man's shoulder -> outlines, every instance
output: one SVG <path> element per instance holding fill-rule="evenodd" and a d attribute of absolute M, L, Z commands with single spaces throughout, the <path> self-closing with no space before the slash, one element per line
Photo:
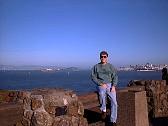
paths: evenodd
<path fill-rule="evenodd" d="M 107 65 L 113 68 L 115 67 L 110 63 L 107 63 Z"/>
<path fill-rule="evenodd" d="M 94 67 L 98 67 L 103 65 L 100 63 L 98 63 L 94 65 Z M 106 66 L 115 67 L 110 63 L 106 63 Z"/>
<path fill-rule="evenodd" d="M 98 67 L 102 64 L 98 63 L 94 65 L 94 67 Z"/>
<path fill-rule="evenodd" d="M 98 63 L 94 65 L 93 68 L 96 69 L 100 67 L 101 67 L 101 63 Z"/>
<path fill-rule="evenodd" d="M 113 71 L 117 71 L 115 67 L 110 63 L 108 63 L 108 64 Z"/>
<path fill-rule="evenodd" d="M 107 63 L 107 65 L 111 65 L 112 67 L 112 64 L 111 63 Z"/>

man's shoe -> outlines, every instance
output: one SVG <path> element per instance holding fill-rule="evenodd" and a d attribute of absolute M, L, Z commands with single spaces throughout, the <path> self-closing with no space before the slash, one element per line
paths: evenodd
<path fill-rule="evenodd" d="M 113 121 L 112 126 L 117 126 L 115 122 L 114 123 Z"/>
<path fill-rule="evenodd" d="M 108 126 L 117 126 L 115 122 L 110 122 L 109 121 Z"/>
<path fill-rule="evenodd" d="M 102 122 L 103 121 L 105 121 L 106 117 L 106 112 L 102 112 L 101 115 Z"/>

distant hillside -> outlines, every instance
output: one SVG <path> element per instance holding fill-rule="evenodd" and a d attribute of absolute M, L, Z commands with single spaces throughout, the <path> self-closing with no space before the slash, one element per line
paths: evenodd
<path fill-rule="evenodd" d="M 75 67 L 71 67 L 67 68 L 63 69 L 63 70 L 70 71 L 79 71 L 79 68 Z"/>
<path fill-rule="evenodd" d="M 57 70 L 72 71 L 79 71 L 79 68 L 75 67 L 67 67 L 69 68 L 64 67 L 52 66 L 45 66 L 31 65 L 30 66 L 26 65 L 21 66 L 7 65 L 0 65 L 0 70 L 44 70 L 48 69 Z"/>
<path fill-rule="evenodd" d="M 15 66 L 13 65 L 0 65 L 0 70 L 36 70 L 49 69 L 54 69 L 52 70 L 59 69 L 63 69 L 63 67 L 51 66 L 45 66 L 31 65 Z"/>

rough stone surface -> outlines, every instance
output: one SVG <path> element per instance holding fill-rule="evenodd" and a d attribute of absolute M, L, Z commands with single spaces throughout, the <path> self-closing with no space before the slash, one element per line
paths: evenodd
<path fill-rule="evenodd" d="M 23 110 L 24 110 L 22 118 L 19 122 L 16 123 L 16 125 L 21 126 L 88 126 L 87 120 L 83 117 L 84 113 L 84 109 L 83 104 L 79 101 L 77 96 L 72 92 L 74 91 L 59 89 L 37 89 L 39 90 L 34 90 L 30 92 L 23 92 L 19 94 L 23 104 Z M 11 96 L 15 96 L 15 94 L 10 94 Z"/>
<path fill-rule="evenodd" d="M 52 117 L 53 121 L 52 125 L 56 125 L 60 123 L 61 126 L 61 121 L 63 117 L 66 117 L 66 119 L 70 119 L 69 121 L 72 126 L 81 125 L 82 125 L 82 122 L 79 122 L 79 120 L 83 121 L 85 125 L 86 117 L 89 126 L 108 126 L 108 119 L 106 122 L 102 122 L 101 119 L 101 113 L 99 107 L 98 98 L 97 93 L 90 93 L 80 96 L 79 95 L 79 100 L 84 104 L 85 110 L 84 119 L 79 113 L 79 117 L 77 116 L 72 116 L 68 115 L 68 105 L 66 106 L 56 106 L 56 107 L 49 104 L 52 113 L 49 113 L 46 109 L 46 107 L 44 107 L 46 111 Z M 41 90 L 42 91 L 40 94 L 40 90 L 36 90 L 36 94 L 35 91 L 31 92 L 23 92 L 22 95 L 22 100 L 17 99 L 22 103 L 24 102 L 22 101 L 26 101 L 25 108 L 28 111 L 23 111 L 23 105 L 21 104 L 16 103 L 12 101 L 8 103 L 3 104 L 5 103 L 0 104 L 0 125 L 5 126 L 14 126 L 15 123 L 16 125 L 17 126 L 25 126 L 25 124 L 33 126 L 30 122 L 34 113 L 37 110 L 32 110 L 31 107 L 31 96 L 34 95 L 41 95 L 43 96 L 49 92 L 51 93 L 52 91 L 45 90 Z M 141 112 L 139 116 L 144 114 L 143 108 L 144 102 L 140 102 L 142 96 L 138 92 L 145 90 L 145 86 L 138 85 L 140 86 L 133 86 L 125 89 L 119 90 L 117 90 L 118 104 L 119 105 L 118 110 L 118 119 L 124 122 L 122 122 L 123 126 L 126 124 L 129 126 L 132 126 L 129 124 L 127 124 L 127 119 L 123 118 L 134 118 L 136 117 L 131 117 L 131 114 L 127 113 L 135 112 L 137 113 L 137 110 Z M 168 126 L 168 121 L 167 117 L 161 118 L 152 118 L 152 120 L 150 120 L 150 126 Z M 134 100 L 137 101 L 135 105 L 131 105 L 130 106 L 131 102 L 125 100 L 132 100 L 132 96 L 136 99 Z M 3 91 L 3 96 L 8 96 L 8 95 L 10 91 Z M 121 92 L 127 92 L 131 95 L 129 97 L 123 93 Z M 75 97 L 77 98 L 75 94 L 72 93 L 71 97 Z M 137 92 L 138 93 L 138 97 L 136 97 L 136 93 Z M 161 96 L 161 100 L 165 97 Z M 142 120 L 143 119 L 139 117 L 138 119 Z M 117 126 L 122 126 L 122 125 L 117 124 Z M 54 114 L 57 112 L 58 116 Z M 165 101 L 163 101 L 163 104 L 165 104 Z M 135 95 L 132 95 L 133 92 Z M 137 114 L 132 114 L 132 115 L 136 115 Z M 119 119 L 122 118 L 123 120 Z M 129 93 L 132 92 L 131 94 Z M 66 110 L 67 107 L 67 112 Z M 123 121 L 125 120 L 126 122 Z"/>
<path fill-rule="evenodd" d="M 31 98 L 31 109 L 34 110 L 40 109 L 44 109 L 43 106 L 44 106 L 43 99 L 42 95 L 32 95 Z"/>
<path fill-rule="evenodd" d="M 78 117 L 63 115 L 65 116 L 56 117 L 54 121 L 53 126 L 86 126 L 87 122 L 88 121 L 84 118 L 80 117 L 78 119 Z"/>
<path fill-rule="evenodd" d="M 166 81 L 164 80 L 144 80 L 140 81 L 131 81 L 128 86 L 129 86 L 129 88 L 133 90 L 135 87 L 137 90 L 137 87 L 141 88 L 141 90 L 145 90 L 146 92 L 147 97 L 148 109 L 149 116 L 154 117 L 168 117 L 168 85 L 166 85 Z"/>
<path fill-rule="evenodd" d="M 36 126 L 52 126 L 52 122 L 53 122 L 52 118 L 45 110 L 43 111 L 36 110 L 33 115 L 31 121 L 31 125 Z"/>

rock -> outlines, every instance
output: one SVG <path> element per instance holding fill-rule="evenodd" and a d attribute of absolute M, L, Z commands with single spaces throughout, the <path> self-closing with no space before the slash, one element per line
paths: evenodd
<path fill-rule="evenodd" d="M 60 117 L 60 118 L 55 120 L 53 124 L 53 126 L 72 126 L 71 121 L 71 117 L 67 116 L 64 116 Z M 58 120 L 59 120 L 59 121 L 58 122 Z"/>
<path fill-rule="evenodd" d="M 22 119 L 22 125 L 25 126 L 30 126 L 31 124 L 31 120 L 28 119 L 24 117 Z"/>
<path fill-rule="evenodd" d="M 84 108 L 82 103 L 80 102 L 76 102 L 74 103 L 69 105 L 68 109 L 67 112 L 68 110 L 67 114 L 71 116 L 83 116 L 84 114 Z"/>
<path fill-rule="evenodd" d="M 83 117 L 84 113 L 84 109 L 83 104 L 79 101 L 77 96 L 71 90 L 55 89 L 39 89 L 29 92 L 24 92 L 20 93 L 18 98 L 22 99 L 23 101 L 23 107 L 24 111 L 21 123 L 24 126 L 88 126 L 87 120 Z M 17 124 L 19 125 L 19 121 Z"/>
<path fill-rule="evenodd" d="M 23 100 L 23 109 L 27 110 L 31 110 L 31 98 L 29 97 L 25 97 Z"/>
<path fill-rule="evenodd" d="M 53 125 L 54 126 L 88 126 L 87 120 L 85 118 L 81 117 L 78 118 L 78 117 L 63 115 L 65 116 L 62 116 L 55 118 Z"/>
<path fill-rule="evenodd" d="M 36 126 L 52 126 L 52 124 L 53 120 L 51 116 L 50 118 L 50 115 L 45 111 L 35 111 L 32 117 L 32 120 L 31 125 Z"/>
<path fill-rule="evenodd" d="M 23 116 L 28 119 L 31 120 L 33 113 L 33 111 L 31 110 L 27 110 L 27 108 L 24 112 L 24 115 Z"/>
<path fill-rule="evenodd" d="M 21 122 L 17 122 L 15 126 L 23 126 Z"/>
<path fill-rule="evenodd" d="M 42 95 L 32 95 L 31 98 L 31 109 L 34 110 L 41 109 L 45 109 L 43 108 L 44 102 L 43 104 L 43 99 Z"/>
<path fill-rule="evenodd" d="M 46 111 L 52 116 L 55 116 L 56 111 L 56 107 L 49 104 L 48 104 L 44 106 Z"/>

